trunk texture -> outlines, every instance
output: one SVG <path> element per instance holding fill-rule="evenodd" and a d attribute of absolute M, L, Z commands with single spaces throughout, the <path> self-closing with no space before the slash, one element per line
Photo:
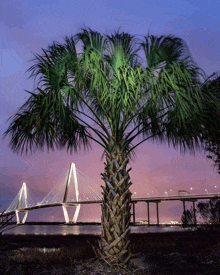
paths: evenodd
<path fill-rule="evenodd" d="M 126 171 L 126 167 L 129 161 L 128 157 L 124 157 L 120 154 L 120 150 L 117 148 L 113 150 L 114 154 L 106 153 L 105 173 L 101 176 L 105 183 L 105 187 L 102 185 L 103 202 L 101 206 L 102 210 L 102 228 L 101 239 L 99 244 L 100 248 L 99 252 L 102 259 L 103 259 L 112 265 L 124 266 L 129 260 L 131 255 L 130 248 L 130 242 L 129 238 L 130 232 L 129 224 L 130 220 L 130 211 L 131 193 L 129 189 L 131 185 L 129 174 L 130 169 Z"/>

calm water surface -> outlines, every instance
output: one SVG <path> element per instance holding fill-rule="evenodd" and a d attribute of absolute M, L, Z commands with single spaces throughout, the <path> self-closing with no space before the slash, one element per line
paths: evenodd
<path fill-rule="evenodd" d="M 62 225 L 64 224 L 58 225 L 27 225 L 23 224 L 25 225 L 20 225 L 6 231 L 2 234 L 9 234 L 20 235 L 18 234 L 24 235 L 28 234 L 41 235 L 51 235 L 55 234 L 64 235 L 72 234 L 76 235 L 83 234 L 90 234 L 97 235 L 101 234 L 101 225 Z M 158 227 L 154 226 L 149 227 L 147 226 L 130 226 L 131 230 L 131 233 L 136 233 L 159 232 L 164 232 L 183 231 L 188 230 L 188 229 L 177 226 L 162 226 Z"/>

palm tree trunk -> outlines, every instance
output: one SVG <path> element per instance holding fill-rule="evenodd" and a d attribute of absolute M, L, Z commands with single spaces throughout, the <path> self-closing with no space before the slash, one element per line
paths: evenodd
<path fill-rule="evenodd" d="M 129 161 L 128 157 L 124 157 L 119 153 L 119 149 L 115 149 L 113 154 L 108 153 L 106 154 L 105 173 L 101 174 L 106 186 L 102 186 L 103 191 L 102 216 L 102 228 L 101 239 L 99 243 L 100 249 L 99 253 L 102 259 L 106 260 L 110 264 L 124 266 L 129 260 L 131 255 L 130 248 L 130 242 L 129 238 L 130 232 L 129 224 L 130 220 L 130 211 L 131 193 L 129 189 L 131 184 L 129 174 L 130 169 L 126 171 L 126 167 Z"/>

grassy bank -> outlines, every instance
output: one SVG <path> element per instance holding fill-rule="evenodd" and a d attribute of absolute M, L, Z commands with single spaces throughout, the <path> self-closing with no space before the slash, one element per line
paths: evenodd
<path fill-rule="evenodd" d="M 131 234 L 131 247 L 133 256 L 128 270 L 118 270 L 96 260 L 96 254 L 94 248 L 98 247 L 98 242 L 99 236 L 89 235 L 5 235 L 0 237 L 0 244 L 3 241 L 7 243 L 16 243 L 18 247 L 25 247 L 34 248 L 30 251 L 8 250 L 4 250 L 4 255 L 7 255 L 7 260 L 3 258 L 0 264 L 0 268 L 5 272 L 1 274 L 18 274 L 22 275 L 31 274 L 85 274 L 89 275 L 104 274 L 125 274 L 170 275 L 180 275 L 191 274 L 195 275 L 212 274 L 220 274 L 220 235 L 219 231 L 211 230 L 200 230 L 196 231 L 175 232 L 159 233 L 153 233 Z M 54 248 L 61 248 L 53 252 L 44 253 L 36 249 L 41 247 Z"/>

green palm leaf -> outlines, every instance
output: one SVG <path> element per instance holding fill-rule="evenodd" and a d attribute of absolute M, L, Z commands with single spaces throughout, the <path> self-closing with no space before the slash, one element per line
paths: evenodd
<path fill-rule="evenodd" d="M 87 130 L 87 128 L 79 123 L 74 115 L 74 111 L 67 105 L 65 105 L 63 96 L 59 93 L 46 93 L 38 87 L 38 94 L 30 93 L 32 95 L 28 100 L 20 109 L 20 111 L 11 118 L 12 121 L 9 127 L 5 133 L 5 135 L 11 134 L 12 137 L 10 143 L 12 150 L 18 153 L 23 153 L 26 145 L 26 153 L 30 150 L 31 153 L 34 148 L 43 148 L 46 143 L 48 150 L 50 149 L 54 150 L 54 144 L 58 149 L 67 146 L 67 150 L 73 150 L 77 152 L 81 147 L 82 144 L 86 150 L 90 145 L 88 138 L 90 135 Z"/>

